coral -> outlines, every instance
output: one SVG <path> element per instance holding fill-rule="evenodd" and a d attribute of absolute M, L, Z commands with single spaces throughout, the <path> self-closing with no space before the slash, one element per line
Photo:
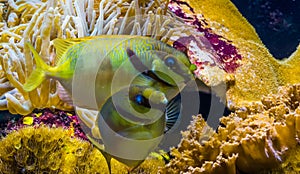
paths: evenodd
<path fill-rule="evenodd" d="M 50 173 L 87 173 L 91 172 L 93 173 L 99 170 L 107 170 L 106 167 L 105 161 L 100 152 L 92 147 L 92 145 L 87 142 L 77 139 L 73 139 L 69 137 L 67 131 L 61 128 L 56 128 L 38 127 L 40 128 L 26 127 L 10 134 L 5 138 L 0 141 L 1 154 L 0 157 L 0 171 L 3 173 L 7 173 L 11 174 L 16 173 L 41 173 L 45 172 Z"/>
<path fill-rule="evenodd" d="M 290 171 L 297 172 L 299 169 L 299 157 L 298 155 L 300 147 L 300 122 L 299 118 L 300 110 L 300 84 L 280 87 L 278 94 L 271 94 L 263 98 L 260 103 L 252 103 L 252 105 L 236 111 L 227 117 L 221 118 L 221 125 L 218 129 L 217 133 L 212 132 L 200 115 L 195 117 L 187 131 L 183 133 L 183 138 L 178 147 L 171 150 L 171 154 L 176 157 L 169 162 L 163 171 L 169 173 L 189 172 L 206 173 L 240 173 L 238 172 L 248 173 L 271 172 L 274 168 L 278 171 Z M 205 137 L 212 134 L 210 138 Z"/>
<path fill-rule="evenodd" d="M 158 173 L 160 168 L 162 168 L 165 164 L 166 163 L 162 160 L 155 158 L 148 157 L 141 165 L 129 173 L 134 174 L 156 174 Z"/>
<path fill-rule="evenodd" d="M 1 24 L 3 29 L 0 33 L 0 44 L 1 80 L 2 94 L 4 94 L 0 102 L 0 109 L 23 115 L 29 114 L 36 108 L 47 108 L 54 107 L 58 109 L 69 110 L 73 107 L 63 102 L 59 98 L 55 80 L 48 80 L 35 90 L 28 93 L 23 90 L 23 85 L 27 78 L 31 73 L 35 64 L 28 48 L 23 45 L 25 41 L 30 41 L 34 46 L 45 61 L 50 65 L 54 65 L 56 55 L 51 41 L 56 38 L 75 38 L 87 36 L 94 36 L 104 34 L 125 34 L 150 36 L 165 42 L 171 42 L 169 38 L 179 36 L 191 32 L 191 28 L 185 26 L 175 18 L 166 18 L 161 15 L 172 16 L 169 12 L 167 14 L 167 1 L 108 1 L 104 0 L 100 1 L 86 0 L 82 2 L 77 0 L 67 1 L 61 1 L 50 0 L 46 1 L 9 1 L 6 3 L 1 3 L 0 7 L 2 14 Z M 8 93 L 6 91 L 14 90 Z"/>
<path fill-rule="evenodd" d="M 294 155 L 289 155 L 289 156 L 284 163 L 282 163 L 279 167 L 268 171 L 264 171 L 259 174 L 298 174 L 300 171 L 300 158 L 299 160 L 300 154 L 300 148 L 295 148 L 297 149 L 293 149 L 290 153 Z"/>
<path fill-rule="evenodd" d="M 300 63 L 300 45 L 297 49 L 288 59 L 280 61 L 275 59 L 264 45 L 256 33 L 254 29 L 238 11 L 234 5 L 228 0 L 202 0 L 201 2 L 188 0 L 172 0 L 169 6 L 171 10 L 188 24 L 196 27 L 199 32 L 204 32 L 204 36 L 210 44 L 210 47 L 204 46 L 196 41 L 204 38 L 197 39 L 189 37 L 183 38 L 186 45 L 186 51 L 191 61 L 195 63 L 198 67 L 194 73 L 200 79 L 209 86 L 213 86 L 225 83 L 227 86 L 226 96 L 227 106 L 233 110 L 249 105 L 253 102 L 260 102 L 262 96 L 278 92 L 278 87 L 292 84 L 299 83 L 300 70 L 297 65 Z M 178 45 L 173 46 L 178 47 Z"/>
<path fill-rule="evenodd" d="M 215 64 L 221 69 L 228 73 L 233 73 L 240 65 L 241 55 L 237 52 L 237 48 L 232 45 L 229 40 L 227 40 L 223 37 L 214 33 L 210 28 L 206 28 L 205 26 L 206 22 L 205 18 L 200 14 L 195 14 L 193 8 L 187 4 L 183 2 L 174 0 L 169 5 L 170 9 L 177 15 L 183 18 L 186 22 L 187 23 L 191 25 L 195 25 L 198 31 L 204 33 L 203 37 L 204 36 L 210 44 L 215 53 L 214 58 L 218 60 L 214 60 Z M 182 7 L 180 7 L 184 5 L 186 5 L 191 13 L 193 14 L 186 13 Z M 203 75 L 197 74 L 202 72 L 200 72 L 195 71 L 197 72 L 195 72 L 197 76 L 201 77 Z M 187 43 L 183 45 L 187 47 L 188 47 L 189 43 Z M 196 42 L 195 38 L 190 40 L 192 40 Z M 184 39 L 187 40 L 187 38 Z M 197 57 L 200 58 L 200 56 Z M 179 38 L 182 39 L 184 38 Z M 204 48 L 199 48 L 202 49 Z"/>
<path fill-rule="evenodd" d="M 23 128 L 10 134 L 0 141 L 0 173 L 6 174 L 23 173 L 64 173 L 68 174 L 79 173 L 85 174 L 86 173 L 108 173 L 107 165 L 104 158 L 99 151 L 86 141 L 75 138 L 70 138 L 68 133 L 69 132 L 61 128 L 51 128 L 42 126 L 38 128 L 30 127 Z M 139 167 L 132 173 L 142 171 L 145 173 L 156 173 L 158 166 L 162 166 L 163 162 L 159 160 L 149 158 Z M 126 173 L 128 169 L 124 165 L 114 160 L 112 162 L 112 173 Z"/>
<path fill-rule="evenodd" d="M 69 132 L 69 136 L 74 137 L 81 138 L 79 139 L 87 140 L 87 139 L 81 128 L 77 115 L 76 116 L 74 112 L 68 112 L 60 110 L 56 110 L 45 109 L 41 110 L 37 110 L 29 115 L 24 116 L 17 121 L 9 121 L 6 127 L 6 132 L 10 132 L 14 130 L 17 130 L 25 126 L 30 125 L 37 127 L 40 125 L 46 125 L 50 127 L 61 127 L 68 130 Z"/>

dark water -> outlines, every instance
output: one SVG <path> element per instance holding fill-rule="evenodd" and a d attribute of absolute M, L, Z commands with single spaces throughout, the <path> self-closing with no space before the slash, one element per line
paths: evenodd
<path fill-rule="evenodd" d="M 253 25 L 260 37 L 263 42 L 267 47 L 274 57 L 278 59 L 289 57 L 296 49 L 299 44 L 300 40 L 300 0 L 232 0 L 244 17 Z"/>

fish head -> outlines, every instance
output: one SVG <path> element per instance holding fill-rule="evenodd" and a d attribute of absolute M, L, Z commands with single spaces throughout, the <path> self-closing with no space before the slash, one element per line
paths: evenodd
<path fill-rule="evenodd" d="M 168 100 L 163 92 L 157 90 L 151 87 L 145 86 L 132 85 L 129 92 L 129 97 L 132 102 L 136 105 L 143 107 L 151 108 L 152 106 L 150 105 L 166 105 L 168 102 Z"/>
<path fill-rule="evenodd" d="M 164 93 L 151 87 L 147 86 L 133 85 L 125 89 L 125 88 L 114 94 L 108 99 L 101 109 L 101 114 L 109 125 L 116 128 L 116 129 L 132 127 L 135 125 L 143 125 L 147 124 L 150 125 L 160 119 L 164 114 L 168 101 Z"/>
<path fill-rule="evenodd" d="M 185 54 L 173 48 L 170 47 L 166 50 L 148 50 L 142 53 L 137 54 L 137 53 L 129 48 L 126 50 L 130 60 L 136 70 L 137 70 L 145 75 L 150 77 L 158 82 L 162 82 L 170 86 L 182 86 L 190 81 L 195 79 L 191 69 L 192 65 Z"/>
<path fill-rule="evenodd" d="M 130 87 L 129 94 L 129 98 L 130 104 L 135 113 L 135 117 L 142 117 L 149 120 L 156 120 L 160 118 L 158 117 L 161 117 L 165 111 L 168 101 L 168 100 L 164 93 L 154 88 L 147 86 L 143 86 L 133 85 Z"/>
<path fill-rule="evenodd" d="M 186 55 L 174 49 L 174 50 L 171 54 L 166 52 L 156 51 L 154 51 L 152 65 L 152 70 L 157 77 L 170 85 L 175 86 L 177 86 L 181 84 L 185 84 L 192 80 L 194 80 L 194 76 L 190 68 L 192 66 L 191 65 Z"/>

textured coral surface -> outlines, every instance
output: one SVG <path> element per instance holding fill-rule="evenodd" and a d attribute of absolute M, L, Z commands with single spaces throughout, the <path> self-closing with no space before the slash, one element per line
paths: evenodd
<path fill-rule="evenodd" d="M 71 174 L 78 173 L 82 174 L 97 173 L 108 173 L 107 165 L 104 158 L 99 151 L 88 142 L 75 138 L 70 138 L 68 131 L 61 128 L 51 128 L 42 126 L 38 128 L 30 127 L 23 128 L 10 134 L 0 141 L 0 173 L 7 174 L 32 173 L 56 173 Z M 131 173 L 157 173 L 158 167 L 163 165 L 163 161 L 152 158 L 152 159 L 149 158 L 139 167 Z M 114 160 L 112 162 L 112 173 L 128 173 L 126 166 Z"/>
<path fill-rule="evenodd" d="M 235 173 L 242 172 L 247 173 L 272 172 L 276 173 L 287 172 L 299 172 L 299 160 L 300 138 L 300 84 L 284 87 L 279 89 L 279 93 L 275 95 L 273 94 L 265 97 L 261 100 L 262 104 L 254 103 L 250 106 L 237 111 L 228 116 L 221 119 L 222 126 L 218 128 L 218 133 L 213 133 L 201 117 L 197 116 L 189 127 L 187 131 L 183 133 L 183 138 L 177 149 L 173 148 L 171 154 L 176 157 L 166 166 L 164 172 L 171 173 L 187 172 L 204 173 Z M 211 138 L 205 137 L 210 134 L 213 134 Z"/>
<path fill-rule="evenodd" d="M 7 174 L 18 173 L 40 173 L 44 172 L 57 173 L 84 173 L 95 172 L 102 168 L 105 172 L 106 168 L 105 161 L 100 152 L 93 148 L 92 145 L 87 142 L 77 139 L 73 139 L 69 137 L 68 133 L 61 128 L 57 129 L 53 128 L 41 127 L 37 129 L 32 127 L 28 127 L 10 134 L 5 138 L 0 141 L 1 154 L 0 157 L 0 171 Z"/>

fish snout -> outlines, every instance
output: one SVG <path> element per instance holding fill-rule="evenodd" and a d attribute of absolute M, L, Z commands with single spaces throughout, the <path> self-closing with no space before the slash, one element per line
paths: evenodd
<path fill-rule="evenodd" d="M 150 102 L 156 105 L 161 105 L 159 104 L 166 105 L 167 105 L 168 101 L 167 97 L 166 96 L 163 92 L 159 91 L 156 91 L 151 94 L 149 100 L 150 98 Z"/>

